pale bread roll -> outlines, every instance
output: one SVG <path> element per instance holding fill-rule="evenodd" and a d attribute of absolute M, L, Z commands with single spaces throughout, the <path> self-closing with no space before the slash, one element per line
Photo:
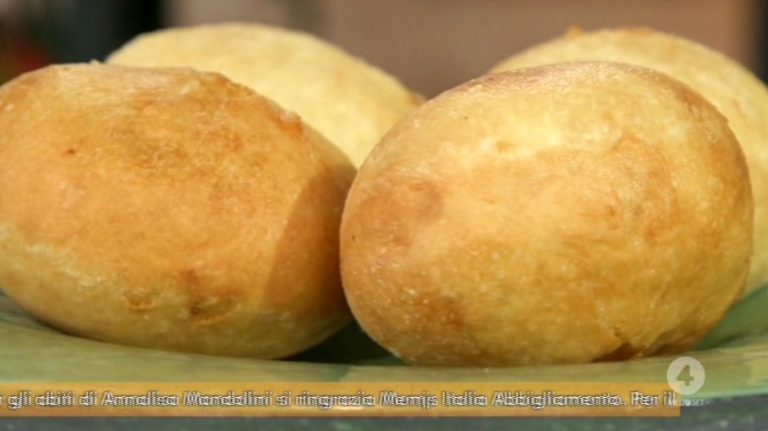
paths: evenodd
<path fill-rule="evenodd" d="M 635 64 L 655 69 L 687 84 L 715 105 L 728 120 L 730 126 L 742 146 L 749 167 L 755 207 L 754 248 L 751 271 L 745 295 L 768 283 L 768 90 L 763 83 L 741 65 L 723 55 L 704 46 L 683 38 L 644 28 L 625 28 L 596 31 L 588 34 L 574 29 L 563 37 L 538 45 L 505 60 L 493 68 L 493 72 L 567 61 L 589 60 L 616 61 Z"/>
<path fill-rule="evenodd" d="M 421 102 L 421 98 L 413 94 L 393 77 L 332 45 L 305 33 L 258 24 L 219 24 L 199 27 L 169 29 L 141 35 L 111 55 L 107 61 L 114 64 L 156 67 L 172 67 L 181 66 L 222 73 L 234 81 L 245 85 L 274 100 L 284 108 L 295 111 L 307 122 L 340 148 L 356 166 L 360 165 L 373 147 L 392 125 Z"/>
<path fill-rule="evenodd" d="M 335 148 L 297 118 L 250 90 L 219 75 L 180 69 L 144 69 L 97 65 L 52 66 L 20 77 L 0 88 L 0 287 L 26 310 L 46 322 L 71 334 L 130 345 L 221 355 L 266 358 L 283 357 L 317 344 L 350 321 L 338 274 L 338 230 L 343 202 L 354 168 Z"/>
<path fill-rule="evenodd" d="M 622 359 L 684 351 L 706 333 L 742 293 L 748 271 L 752 234 L 752 198 L 744 156 L 724 117 L 708 102 L 682 84 L 652 70 L 620 63 L 569 63 L 485 76 L 449 91 L 423 105 L 386 135 L 357 173 L 348 197 L 341 228 L 342 277 L 352 312 L 365 330 L 377 341 L 411 364 L 481 366 L 569 363 Z"/>

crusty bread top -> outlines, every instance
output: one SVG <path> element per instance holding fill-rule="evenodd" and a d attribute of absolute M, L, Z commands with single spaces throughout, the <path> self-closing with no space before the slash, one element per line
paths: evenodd
<path fill-rule="evenodd" d="M 166 67 L 182 66 L 223 73 L 234 81 L 248 86 L 274 100 L 284 108 L 296 111 L 306 122 L 314 127 L 340 148 L 355 165 L 359 165 L 384 133 L 398 120 L 422 101 L 409 91 L 393 77 L 332 45 L 305 33 L 258 24 L 218 24 L 198 27 L 169 29 L 141 35 L 111 55 L 107 62 L 124 65 Z"/>
<path fill-rule="evenodd" d="M 768 90 L 765 85 L 744 67 L 720 53 L 687 39 L 646 28 L 617 28 L 592 32 L 572 31 L 561 37 L 530 48 L 503 61 L 493 68 L 491 72 L 569 61 L 616 61 L 640 65 L 660 71 L 688 85 L 705 97 L 728 119 L 729 125 L 742 146 L 749 167 L 755 205 L 754 254 L 746 294 L 768 283 Z"/>

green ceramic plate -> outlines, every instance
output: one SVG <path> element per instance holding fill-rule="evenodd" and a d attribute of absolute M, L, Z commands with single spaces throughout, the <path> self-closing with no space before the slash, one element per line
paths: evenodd
<path fill-rule="evenodd" d="M 578 365 L 490 369 L 413 367 L 401 364 L 366 337 L 358 327 L 351 326 L 324 344 L 291 360 L 271 361 L 226 358 L 148 350 L 97 342 L 66 335 L 38 324 L 0 293 L 0 382 L 21 381 L 250 381 L 488 381 L 662 381 L 672 357 L 658 357 L 632 361 Z M 768 394 L 768 288 L 764 288 L 735 306 L 721 323 L 691 355 L 700 360 L 706 371 L 706 383 L 696 397 L 711 398 Z"/>

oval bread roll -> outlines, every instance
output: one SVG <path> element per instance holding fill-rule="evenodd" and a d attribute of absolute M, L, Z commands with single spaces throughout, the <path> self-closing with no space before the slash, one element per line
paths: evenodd
<path fill-rule="evenodd" d="M 741 65 L 717 52 L 689 40 L 648 29 L 626 28 L 585 33 L 573 30 L 563 37 L 536 46 L 505 60 L 491 70 L 496 72 L 553 63 L 584 60 L 615 61 L 640 65 L 658 70 L 688 85 L 705 97 L 726 117 L 745 154 L 750 173 L 755 205 L 754 249 L 751 271 L 745 294 L 760 288 L 768 282 L 768 90 L 765 85 Z"/>
<path fill-rule="evenodd" d="M 0 88 L 0 286 L 21 306 L 48 324 L 76 335 L 132 345 L 220 355 L 272 358 L 287 356 L 320 342 L 350 321 L 338 274 L 338 230 L 344 198 L 355 169 L 334 147 L 296 118 L 266 99 L 220 75 L 179 69 L 143 69 L 98 65 L 53 66 L 20 77 Z"/>
<path fill-rule="evenodd" d="M 393 77 L 332 45 L 307 34 L 263 25 L 247 24 L 221 24 L 216 25 L 164 30 L 139 36 L 110 56 L 108 63 L 136 66 L 161 67 L 188 67 L 221 73 L 271 99 L 287 109 L 296 111 L 302 118 L 340 148 L 356 166 L 360 165 L 373 147 L 391 126 L 421 102 L 421 98 L 413 94 Z"/>
<path fill-rule="evenodd" d="M 386 135 L 358 172 L 348 196 L 341 228 L 342 279 L 352 312 L 370 336 L 409 363 L 429 365 L 480 366 L 568 363 L 621 359 L 686 350 L 709 330 L 742 292 L 749 268 L 752 232 L 752 198 L 744 156 L 725 119 L 711 104 L 682 84 L 650 69 L 616 63 L 568 63 L 485 76 L 449 91 L 423 105 Z"/>

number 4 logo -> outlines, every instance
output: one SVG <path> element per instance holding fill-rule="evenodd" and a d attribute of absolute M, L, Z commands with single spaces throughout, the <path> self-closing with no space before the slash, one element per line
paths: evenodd
<path fill-rule="evenodd" d="M 699 391 L 704 384 L 706 375 L 703 365 L 696 358 L 686 356 L 675 359 L 669 366 L 667 370 L 667 381 L 670 387 L 679 394 L 686 395 L 692 395 Z"/>
<path fill-rule="evenodd" d="M 676 380 L 682 382 L 684 387 L 688 387 L 696 380 L 691 374 L 691 365 L 686 364 L 683 368 L 678 375 Z"/>

